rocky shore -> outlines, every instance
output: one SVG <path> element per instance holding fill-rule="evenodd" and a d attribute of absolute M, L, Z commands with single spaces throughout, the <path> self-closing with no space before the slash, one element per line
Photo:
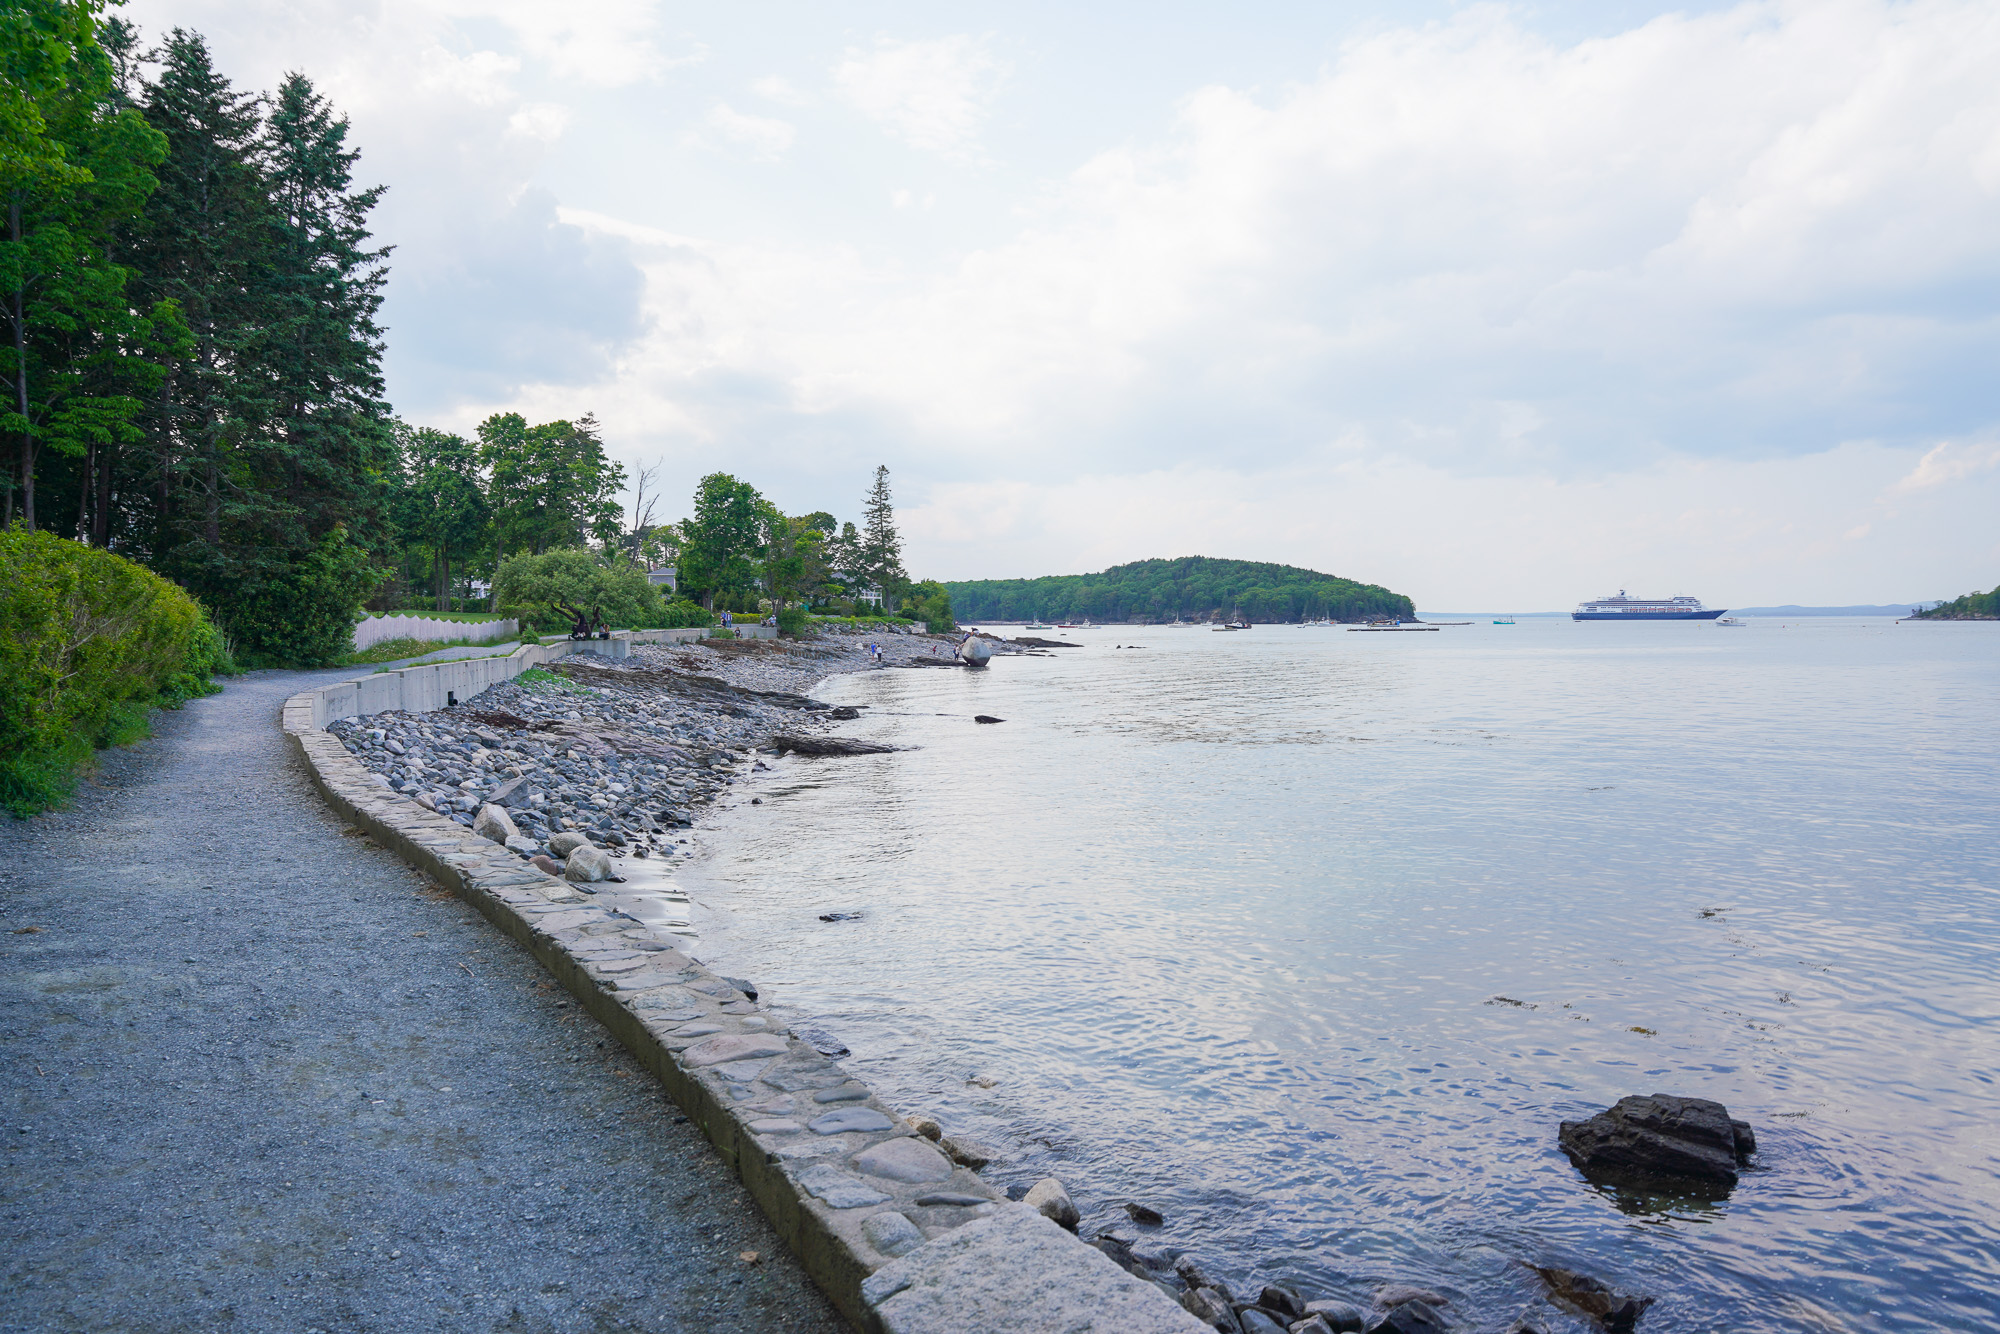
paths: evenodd
<path fill-rule="evenodd" d="M 586 842 L 611 858 L 684 855 L 687 829 L 703 808 L 758 762 L 754 753 L 777 738 L 800 739 L 857 714 L 812 701 L 804 692 L 829 676 L 855 671 L 954 666 L 950 636 L 830 633 L 803 640 L 706 640 L 683 644 L 637 645 L 626 660 L 581 654 L 494 687 L 454 707 L 421 714 L 394 712 L 338 721 L 328 728 L 383 786 L 507 846 L 525 859 L 544 858 L 560 874 Z M 571 879 L 618 878 L 609 859 L 596 875 L 579 866 Z M 1026 647 L 989 639 L 998 654 L 1028 652 Z"/>

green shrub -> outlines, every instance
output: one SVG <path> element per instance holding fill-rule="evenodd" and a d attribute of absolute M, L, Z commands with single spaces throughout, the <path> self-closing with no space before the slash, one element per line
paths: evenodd
<path fill-rule="evenodd" d="M 215 692 L 209 674 L 234 671 L 226 644 L 187 592 L 144 568 L 106 551 L 45 534 L 13 529 L 0 533 L 0 714 L 0 806 L 23 818 L 64 800 L 96 747 L 127 743 L 145 736 L 151 707 L 177 707 L 188 698 Z"/>
<path fill-rule="evenodd" d="M 311 551 L 249 577 L 222 602 L 219 618 L 246 660 L 255 665 L 310 667 L 333 665 L 353 651 L 353 627 L 367 598 L 389 573 L 374 564 L 372 553 L 351 543 L 344 528 L 336 527 Z"/>
<path fill-rule="evenodd" d="M 943 584 L 934 580 L 926 580 L 913 585 L 905 598 L 903 610 L 910 618 L 923 621 L 930 632 L 939 634 L 950 633 L 957 628 L 954 620 L 950 594 Z"/>
<path fill-rule="evenodd" d="M 610 565 L 596 555 L 581 549 L 561 549 L 536 555 L 524 553 L 502 560 L 493 582 L 498 613 L 548 632 L 569 631 L 572 619 L 553 606 L 560 599 L 586 612 L 596 609 L 613 629 L 652 625 L 662 611 L 658 589 L 647 581 L 645 572 L 629 565 Z"/>
<path fill-rule="evenodd" d="M 714 625 L 717 616 L 693 601 L 678 599 L 666 604 L 652 628 L 681 628 Z"/>
<path fill-rule="evenodd" d="M 809 614 L 802 608 L 789 607 L 777 612 L 776 618 L 781 634 L 795 637 L 803 634 L 810 620 Z"/>

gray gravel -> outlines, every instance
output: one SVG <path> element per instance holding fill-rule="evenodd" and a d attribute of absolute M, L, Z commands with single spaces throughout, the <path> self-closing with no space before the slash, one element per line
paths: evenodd
<path fill-rule="evenodd" d="M 0 827 L 9 845 L 0 878 L 0 1047 L 7 1054 L 0 1176 L 0 1330 L 514 1331 L 843 1330 L 728 1171 L 647 1074 L 547 980 L 535 960 L 386 852 L 344 832 L 305 780 L 276 723 L 283 698 L 340 674 L 258 673 L 157 722 L 155 739 L 110 755 L 70 811 Z"/>

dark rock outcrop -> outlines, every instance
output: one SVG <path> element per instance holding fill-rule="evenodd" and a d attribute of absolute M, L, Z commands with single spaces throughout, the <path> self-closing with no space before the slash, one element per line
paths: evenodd
<path fill-rule="evenodd" d="M 1589 1180 L 1613 1185 L 1678 1187 L 1711 1193 L 1727 1193 L 1738 1181 L 1738 1170 L 1756 1149 L 1755 1136 L 1747 1123 L 1731 1119 L 1724 1105 L 1710 1100 L 1656 1094 L 1623 1098 L 1613 1107 L 1586 1120 L 1560 1123 L 1558 1144 Z"/>
<path fill-rule="evenodd" d="M 1307 1314 L 1305 1300 L 1293 1289 L 1279 1285 L 1267 1285 L 1262 1290 L 1257 1304 L 1284 1316 L 1288 1322 L 1303 1319 Z"/>
<path fill-rule="evenodd" d="M 772 738 L 772 746 L 781 753 L 792 752 L 809 756 L 849 756 L 892 753 L 899 748 L 888 744 L 837 738 L 798 736 L 780 733 Z"/>
<path fill-rule="evenodd" d="M 1530 1265 L 1531 1269 L 1540 1277 L 1555 1304 L 1592 1320 L 1610 1334 L 1632 1334 L 1639 1318 L 1655 1299 L 1648 1297 L 1637 1297 L 1617 1292 L 1597 1279 L 1565 1269 Z"/>
<path fill-rule="evenodd" d="M 1391 1307 L 1364 1328 L 1372 1334 L 1443 1334 L 1451 1328 L 1446 1318 L 1431 1304 L 1418 1300 L 1411 1300 Z"/>

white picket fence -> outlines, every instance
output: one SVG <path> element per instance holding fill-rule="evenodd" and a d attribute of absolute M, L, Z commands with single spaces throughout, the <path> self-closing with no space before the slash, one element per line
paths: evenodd
<path fill-rule="evenodd" d="M 488 642 L 513 636 L 519 629 L 518 620 L 511 619 L 471 622 L 399 614 L 364 619 L 355 626 L 352 651 L 359 652 L 383 641 L 401 638 L 441 641 L 464 639 L 476 642 Z"/>

